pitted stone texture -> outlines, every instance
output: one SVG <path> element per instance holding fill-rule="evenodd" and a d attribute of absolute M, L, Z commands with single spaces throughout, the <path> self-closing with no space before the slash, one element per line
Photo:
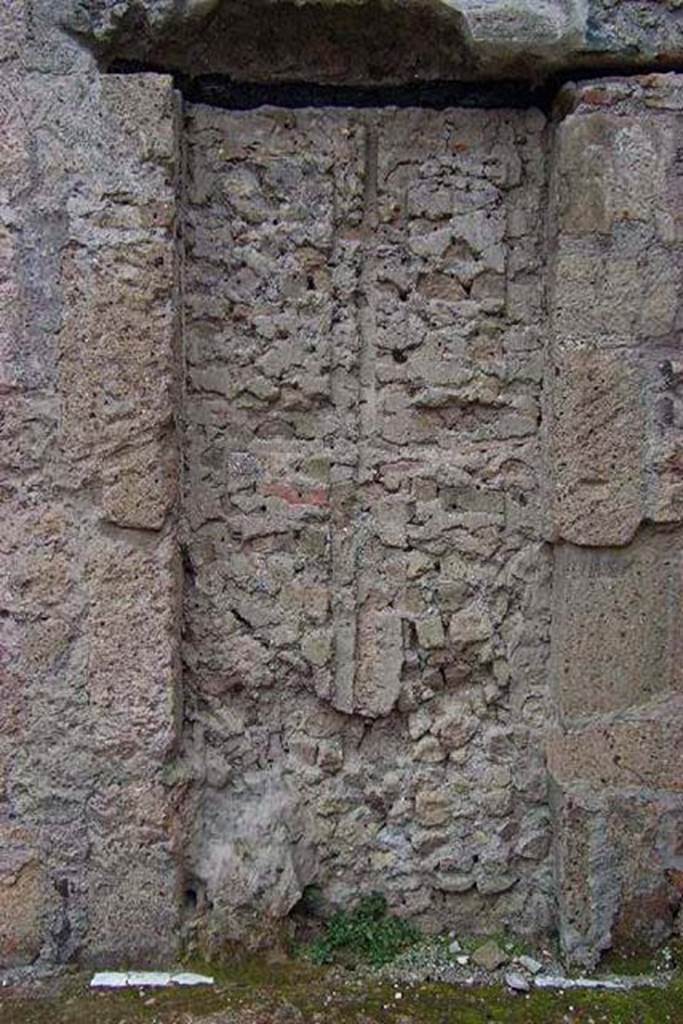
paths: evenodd
<path fill-rule="evenodd" d="M 109 60 L 112 56 L 145 59 L 194 74 L 226 74 L 237 80 L 256 81 L 295 80 L 360 84 L 441 79 L 539 78 L 561 68 L 602 67 L 611 62 L 621 67 L 670 66 L 683 58 L 683 22 L 678 0 L 661 0 L 656 4 L 635 0 L 449 0 L 385 4 L 375 2 L 287 3 L 256 4 L 250 0 L 75 0 L 69 0 L 64 23 Z"/>
<path fill-rule="evenodd" d="M 475 917 L 481 930 L 512 921 L 517 929 L 542 932 L 549 922 L 547 817 L 541 749 L 549 587 L 547 556 L 541 541 L 538 491 L 541 305 L 539 208 L 543 175 L 543 119 L 537 112 L 376 112 L 264 110 L 240 114 L 193 106 L 188 119 L 189 159 L 186 288 L 187 368 L 184 527 L 187 566 L 185 612 L 186 755 L 195 777 L 196 821 L 187 867 L 213 907 L 216 925 L 245 936 L 289 911 L 307 884 L 319 883 L 332 903 L 344 904 L 360 891 L 384 890 L 394 907 L 434 927 Z M 249 849 L 260 862 L 258 894 L 247 871 Z M 286 814 L 265 813 L 285 801 Z"/>
<path fill-rule="evenodd" d="M 674 913 L 681 900 L 680 861 L 683 830 L 683 801 L 680 794 L 639 790 L 636 780 L 630 792 L 617 793 L 613 790 L 557 789 L 553 797 L 557 826 L 556 852 L 559 874 L 565 883 L 560 898 L 560 926 L 565 954 L 575 962 L 593 965 L 604 950 L 613 949 L 629 954 L 638 953 L 644 948 L 655 948 L 670 937 Z"/>
<path fill-rule="evenodd" d="M 580 545 L 627 544 L 643 521 L 679 522 L 683 511 L 680 463 L 683 450 L 678 349 L 683 303 L 681 292 L 683 249 L 681 230 L 680 114 L 676 112 L 683 99 L 679 76 L 656 76 L 585 84 L 563 98 L 573 109 L 557 129 L 552 188 L 552 224 L 555 235 L 549 296 L 551 341 L 546 369 L 551 483 L 553 487 L 551 536 Z"/>
<path fill-rule="evenodd" d="M 641 533 L 632 544 L 620 549 L 599 550 L 564 545 L 556 549 L 553 599 L 551 676 L 554 695 L 562 721 L 567 725 L 603 713 L 648 704 L 683 690 L 683 640 L 680 627 L 683 614 L 681 587 L 683 576 L 683 552 L 678 531 Z"/>
<path fill-rule="evenodd" d="M 54 909 L 54 894 L 50 892 L 41 851 L 36 847 L 37 836 L 30 831 L 9 821 L 1 821 L 0 826 L 0 838 L 2 850 L 0 857 L 0 957 L 3 966 L 16 966 L 30 964 L 38 958 L 43 944 L 45 923 Z"/>
<path fill-rule="evenodd" d="M 175 950 L 177 914 L 169 794 L 160 781 L 175 741 L 180 574 L 172 518 L 177 463 L 171 426 L 175 395 L 175 239 L 176 107 L 170 80 L 156 76 L 96 79 L 31 71 L 31 51 L 21 71 L 3 64 L 2 185 L 0 189 L 3 380 L 2 468 L 3 492 L 1 651 L 4 665 L 0 762 L 0 821 L 10 820 L 27 833 L 30 856 L 14 882 L 3 879 L 2 916 L 16 920 L 9 931 L 0 929 L 0 964 L 153 954 Z"/>
<path fill-rule="evenodd" d="M 548 765 L 551 775 L 564 785 L 591 784 L 598 790 L 604 787 L 641 787 L 677 791 L 683 790 L 683 780 L 680 775 L 678 754 L 683 736 L 683 725 L 681 721 L 681 698 L 660 704 L 649 719 L 632 713 L 630 717 L 614 722 L 595 722 L 581 730 L 550 734 L 548 741 Z"/>
<path fill-rule="evenodd" d="M 681 622 L 681 457 L 683 445 L 678 358 L 682 276 L 680 143 L 681 77 L 652 75 L 641 78 L 590 83 L 563 92 L 558 107 L 570 112 L 558 128 L 549 210 L 554 254 L 550 286 L 546 404 L 552 516 L 550 535 L 560 542 L 555 547 L 550 673 L 558 727 L 548 734 L 547 763 L 554 790 L 554 840 L 561 943 L 568 958 L 592 964 L 603 949 L 655 945 L 671 934 L 672 916 L 681 900 L 677 863 L 681 849 L 680 750 L 683 733 Z"/>
<path fill-rule="evenodd" d="M 576 351 L 559 351 L 553 360 L 551 449 L 553 457 L 555 518 L 563 540 L 594 545 L 626 544 L 633 538 L 641 522 L 645 484 L 643 479 L 644 431 L 645 410 L 638 370 L 623 352 L 609 353 L 580 349 Z"/>

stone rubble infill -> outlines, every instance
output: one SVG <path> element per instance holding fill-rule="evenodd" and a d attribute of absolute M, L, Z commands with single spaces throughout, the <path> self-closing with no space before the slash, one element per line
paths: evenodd
<path fill-rule="evenodd" d="M 111 971 L 95 973 L 90 983 L 90 988 L 122 988 L 167 987 L 175 985 L 185 986 L 208 985 L 214 985 L 213 977 L 190 972 L 144 971 L 131 971 L 127 972 Z"/>

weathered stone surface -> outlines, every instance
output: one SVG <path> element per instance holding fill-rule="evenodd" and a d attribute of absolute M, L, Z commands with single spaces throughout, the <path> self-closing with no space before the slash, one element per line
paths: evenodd
<path fill-rule="evenodd" d="M 672 916 L 681 899 L 674 864 L 680 844 L 680 748 L 683 735 L 681 624 L 681 421 L 678 411 L 677 333 L 681 317 L 680 176 L 680 77 L 652 75 L 637 79 L 585 84 L 560 96 L 559 108 L 569 112 L 558 128 L 551 192 L 553 266 L 550 292 L 546 406 L 547 451 L 550 461 L 549 534 L 555 541 L 550 674 L 557 726 L 547 734 L 547 764 L 553 788 L 553 828 L 561 942 L 568 958 L 592 965 L 602 950 L 656 944 L 672 931 Z"/>
<path fill-rule="evenodd" d="M 682 257 L 679 77 L 652 74 L 563 88 L 552 127 L 537 110 L 260 109 L 246 114 L 179 102 L 168 79 L 154 75 L 111 76 L 96 70 L 118 56 L 181 70 L 186 93 L 251 104 L 260 94 L 230 92 L 238 80 L 360 84 L 511 77 L 526 82 L 596 61 L 672 63 L 681 58 L 679 4 L 455 1 L 449 4 L 130 3 L 8 0 L 0 13 L 0 377 L 3 528 L 0 544 L 0 965 L 172 956 L 185 921 L 217 947 L 232 939 L 266 940 L 314 884 L 333 906 L 380 887 L 393 907 L 419 923 L 544 934 L 558 921 L 566 955 L 591 963 L 602 948 L 665 939 L 681 903 L 680 525 L 683 514 L 683 371 L 678 349 Z M 532 94 L 483 85 L 465 90 L 472 103 Z M 232 83 L 196 80 L 213 71 L 231 75 Z M 182 494 L 176 420 L 182 420 Z"/>
<path fill-rule="evenodd" d="M 551 534 L 579 545 L 627 544 L 645 518 L 658 522 L 681 521 L 680 434 L 676 333 L 679 328 L 682 253 L 680 229 L 679 120 L 673 111 L 682 94 L 676 76 L 652 76 L 636 80 L 589 84 L 565 95 L 573 110 L 559 125 L 554 155 L 552 220 L 555 231 L 550 298 L 551 347 L 546 371 L 550 466 L 553 489 Z"/>
<path fill-rule="evenodd" d="M 580 731 L 559 734 L 548 739 L 549 769 L 555 778 L 566 784 L 591 783 L 598 787 L 642 785 L 651 788 L 669 788 L 676 790 L 683 788 L 683 782 L 679 774 L 677 749 L 683 735 L 683 727 L 680 722 L 680 704 L 673 704 L 668 710 L 672 717 L 662 721 L 635 720 L 610 726 L 597 725 Z"/>
<path fill-rule="evenodd" d="M 563 545 L 556 549 L 551 634 L 552 639 L 551 686 L 562 722 L 568 724 L 599 714 L 646 705 L 683 690 L 683 655 L 680 624 L 682 620 L 681 571 L 682 550 L 678 531 L 641 533 L 628 547 L 607 550 Z"/>
<path fill-rule="evenodd" d="M 263 924 L 282 916 L 313 881 L 336 903 L 379 887 L 402 913 L 434 922 L 465 923 L 476 907 L 481 921 L 514 918 L 518 927 L 538 927 L 539 905 L 529 903 L 531 879 L 548 856 L 549 843 L 528 844 L 527 814 L 545 799 L 533 766 L 542 756 L 536 726 L 498 762 L 483 742 L 488 729 L 513 722 L 519 705 L 542 701 L 549 581 L 540 534 L 537 475 L 539 375 L 532 369 L 533 351 L 507 351 L 507 338 L 541 323 L 539 265 L 543 119 L 537 112 L 352 112 L 343 110 L 231 112 L 190 107 L 186 298 L 188 382 L 185 416 L 184 540 L 189 564 L 185 609 L 186 752 L 197 777 L 196 832 L 188 867 L 235 935 L 254 929 L 246 910 L 258 904 Z M 282 777 L 288 796 L 287 818 L 307 814 L 305 871 L 273 823 L 258 842 L 261 865 L 243 886 L 235 859 L 242 827 L 227 810 L 237 800 L 243 821 L 260 820 L 264 791 Z M 217 800 L 229 816 L 209 841 L 207 816 Z"/>
<path fill-rule="evenodd" d="M 171 513 L 176 489 L 172 415 L 176 403 L 175 238 L 176 108 L 170 81 L 157 76 L 89 79 L 85 74 L 14 74 L 11 63 L 2 67 L 4 86 L 1 216 L 5 251 L 2 274 L 3 334 L 3 436 L 2 640 L 9 676 L 2 711 L 2 791 L 0 811 L 32 836 L 30 857 L 3 889 L 2 956 L 9 962 L 158 955 L 175 949 L 178 906 L 169 795 L 160 778 L 176 742 L 180 573 Z M 23 40 L 24 72 L 41 53 Z"/>
<path fill-rule="evenodd" d="M 188 846 L 188 871 L 202 898 L 210 901 L 211 913 L 207 915 L 208 942 L 219 950 L 226 942 L 240 941 L 252 946 L 272 940 L 273 934 L 301 898 L 305 888 L 315 882 L 318 869 L 318 853 L 314 841 L 315 831 L 310 812 L 303 804 L 291 781 L 274 771 L 251 770 L 237 786 L 218 788 L 210 777 L 203 800 L 197 830 Z"/>
<path fill-rule="evenodd" d="M 65 23 L 106 56 L 135 56 L 196 73 L 223 73 L 244 81 L 303 80 L 352 84 L 418 80 L 538 77 L 561 68 L 601 67 L 610 62 L 622 67 L 670 66 L 683 58 L 683 24 L 676 0 L 644 5 L 640 0 L 482 0 L 443 0 L 431 4 L 414 0 L 406 4 L 332 2 L 326 5 L 281 3 L 263 5 L 239 0 L 120 0 L 116 3 L 69 1 L 63 16 Z"/>
<path fill-rule="evenodd" d="M 530 974 L 534 976 L 542 971 L 543 965 L 539 960 L 527 955 L 521 955 L 514 960 Z"/>
<path fill-rule="evenodd" d="M 505 964 L 509 961 L 509 957 L 494 940 L 490 940 L 485 943 L 476 949 L 472 955 L 473 962 L 487 970 L 492 971 Z"/>
<path fill-rule="evenodd" d="M 526 977 L 519 972 L 514 971 L 510 971 L 505 973 L 504 980 L 506 985 L 514 992 L 528 992 L 530 989 L 530 984 Z"/>
<path fill-rule="evenodd" d="M 632 539 L 642 519 L 644 490 L 643 469 L 644 414 L 638 370 L 630 365 L 625 355 L 579 349 L 575 352 L 558 354 L 554 361 L 554 379 L 552 383 L 552 424 L 551 447 L 555 477 L 554 500 L 555 521 L 563 539 L 578 544 L 602 545 L 625 544 Z"/>
<path fill-rule="evenodd" d="M 51 900 L 41 853 L 35 846 L 36 836 L 9 822 L 1 822 L 0 827 L 2 850 L 0 857 L 0 968 L 29 964 L 38 958 L 44 941 L 44 922 L 51 909 Z"/>
<path fill-rule="evenodd" d="M 557 817 L 556 847 L 561 935 L 566 955 L 574 961 L 592 965 L 608 947 L 626 953 L 661 944 L 670 933 L 674 911 L 681 901 L 676 868 L 680 852 L 683 805 L 679 794 L 648 790 L 638 793 L 638 780 L 630 779 L 630 792 L 567 787 L 554 789 L 553 801 Z"/>

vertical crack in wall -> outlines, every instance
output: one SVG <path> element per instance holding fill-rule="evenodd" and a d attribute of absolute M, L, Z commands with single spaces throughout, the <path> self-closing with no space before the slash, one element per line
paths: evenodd
<path fill-rule="evenodd" d="M 376 320 L 374 291 L 375 287 L 377 230 L 378 226 L 377 193 L 378 155 L 380 130 L 374 119 L 365 124 L 363 213 L 362 232 L 363 245 L 362 265 L 359 286 L 359 309 L 358 314 L 360 334 L 359 384 L 358 414 L 359 422 L 359 448 L 357 484 L 361 486 L 374 478 L 372 459 L 375 442 L 377 414 L 376 361 Z"/>
<path fill-rule="evenodd" d="M 380 142 L 380 126 L 374 115 L 365 118 L 364 174 L 362 237 L 362 263 L 360 275 L 358 301 L 358 317 L 360 340 L 358 375 L 358 458 L 356 476 L 356 494 L 357 512 L 354 525 L 356 558 L 356 648 L 354 662 L 354 708 L 361 711 L 373 702 L 367 691 L 374 686 L 373 671 L 375 667 L 376 617 L 373 605 L 373 583 L 378 571 L 370 560 L 370 548 L 373 526 L 372 485 L 376 478 L 377 406 L 376 357 L 377 330 L 375 301 L 377 232 L 378 228 L 377 193 L 378 153 Z"/>
<path fill-rule="evenodd" d="M 350 714 L 354 710 L 358 638 L 358 572 L 359 552 L 363 546 L 362 516 L 358 512 L 358 494 L 357 487 L 362 429 L 359 417 L 346 459 L 333 459 L 330 482 L 330 525 L 331 593 L 330 598 L 333 623 L 333 668 L 332 703 L 341 711 Z M 349 267 L 352 279 L 343 290 L 335 295 L 335 322 L 342 322 L 351 310 L 350 324 L 351 344 L 347 348 L 347 364 L 332 370 L 332 399 L 342 408 L 347 399 L 347 387 L 336 384 L 339 377 L 346 385 L 346 374 L 362 364 L 367 328 L 367 315 L 364 308 L 369 302 L 367 286 L 368 249 L 374 238 L 367 228 L 368 146 L 367 126 L 360 116 L 352 127 L 345 129 L 361 136 L 363 148 L 363 158 L 359 168 L 364 189 L 364 199 L 360 216 L 360 227 L 347 225 L 338 197 L 339 190 L 335 181 L 333 264 L 342 275 L 344 266 Z M 354 389 L 354 401 L 358 410 L 361 385 L 359 374 Z"/>

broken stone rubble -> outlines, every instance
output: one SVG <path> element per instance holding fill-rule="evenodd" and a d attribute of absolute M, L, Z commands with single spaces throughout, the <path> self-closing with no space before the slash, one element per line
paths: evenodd
<path fill-rule="evenodd" d="M 182 521 L 183 541 L 193 572 L 185 591 L 186 758 L 197 774 L 197 808 L 187 856 L 220 931 L 254 935 L 250 917 L 260 907 L 263 921 L 286 914 L 313 883 L 338 907 L 381 885 L 394 909 L 419 921 L 458 925 L 471 914 L 514 914 L 520 927 L 534 928 L 550 910 L 528 902 L 531 879 L 549 871 L 549 841 L 532 846 L 551 821 L 539 777 L 543 755 L 535 722 L 524 725 L 514 740 L 515 702 L 542 700 L 539 684 L 546 656 L 549 567 L 536 510 L 540 451 L 533 411 L 540 405 L 540 380 L 522 384 L 505 349 L 506 332 L 540 318 L 541 289 L 528 292 L 526 308 L 508 314 L 489 297 L 529 282 L 540 260 L 539 217 L 531 218 L 506 237 L 505 218 L 540 209 L 543 118 L 531 112 L 401 111 L 228 111 L 188 107 L 187 385 L 183 444 L 187 461 Z M 468 382 L 432 414 L 410 404 L 412 390 L 446 378 Z M 470 299 L 449 298 L 440 289 L 461 279 L 472 283 Z M 232 396 L 218 394 L 212 382 L 230 366 Z M 509 415 L 520 408 L 529 419 L 523 432 L 510 427 Z M 469 150 L 460 164 L 450 154 L 465 136 Z M 254 255 L 268 263 L 268 274 L 254 273 Z M 512 742 L 492 753 L 502 729 Z M 204 285 L 220 269 L 210 297 Z"/>

